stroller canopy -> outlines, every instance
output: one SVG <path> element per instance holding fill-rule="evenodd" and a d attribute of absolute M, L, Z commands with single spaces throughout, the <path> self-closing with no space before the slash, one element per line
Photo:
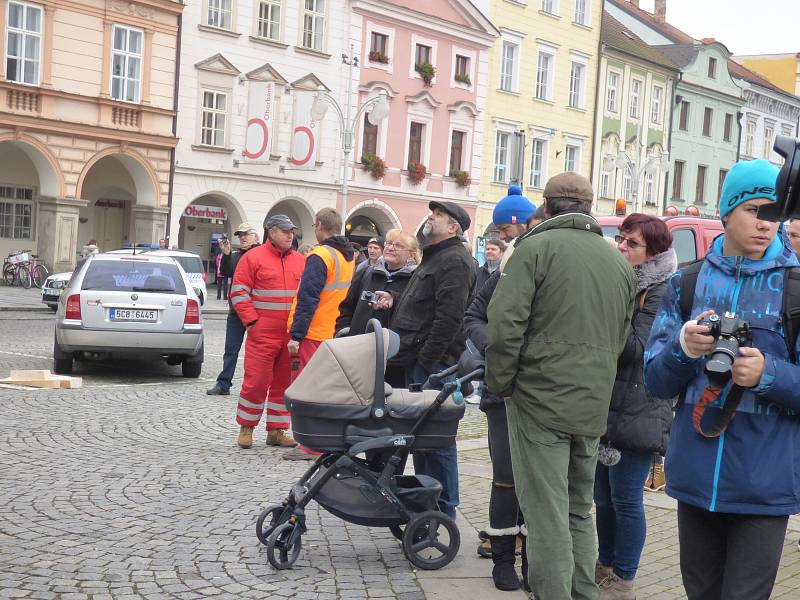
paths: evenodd
<path fill-rule="evenodd" d="M 285 393 L 286 400 L 306 403 L 369 406 L 373 403 L 376 376 L 383 381 L 386 361 L 397 352 L 399 341 L 397 334 L 384 328 L 383 332 L 384 350 L 384 358 L 383 370 L 376 375 L 376 335 L 372 332 L 360 335 L 336 338 L 322 342 L 299 376 L 288 388 Z M 391 391 L 391 387 L 385 385 L 387 396 Z"/>

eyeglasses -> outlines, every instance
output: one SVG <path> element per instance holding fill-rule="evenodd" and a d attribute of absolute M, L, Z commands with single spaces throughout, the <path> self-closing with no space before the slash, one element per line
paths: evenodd
<path fill-rule="evenodd" d="M 392 247 L 393 247 L 398 250 L 409 250 L 409 248 L 397 242 L 395 242 L 387 240 L 384 245 L 385 248 Z"/>
<path fill-rule="evenodd" d="M 646 245 L 630 238 L 628 238 L 619 234 L 614 236 L 614 240 L 619 244 L 625 242 L 630 250 L 635 250 L 639 248 L 646 248 Z"/>

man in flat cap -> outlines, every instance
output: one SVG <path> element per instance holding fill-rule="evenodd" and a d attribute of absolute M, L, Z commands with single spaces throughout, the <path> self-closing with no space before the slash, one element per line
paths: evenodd
<path fill-rule="evenodd" d="M 595 533 L 590 515 L 599 439 L 604 432 L 618 359 L 626 340 L 634 303 L 635 275 L 623 256 L 604 240 L 601 228 L 590 214 L 593 194 L 589 180 L 574 172 L 565 172 L 550 179 L 544 191 L 546 219 L 523 236 L 504 269 L 488 309 L 486 379 L 488 391 L 505 397 L 515 486 L 527 528 L 528 580 L 535 597 L 550 600 L 596 600 L 599 594 L 593 573 L 597 556 Z"/>
<path fill-rule="evenodd" d="M 297 443 L 286 433 L 290 426 L 290 414 L 285 408 L 283 395 L 290 382 L 290 354 L 287 348 L 288 339 L 287 324 L 290 310 L 297 291 L 306 261 L 301 255 L 291 248 L 297 226 L 285 214 L 274 214 L 263 223 L 267 238 L 264 244 L 244 255 L 237 266 L 231 287 L 230 302 L 247 330 L 244 365 L 244 376 L 237 408 L 236 420 L 240 427 L 238 445 L 244 449 L 252 447 L 254 428 L 259 425 L 266 403 L 267 417 L 267 446 L 294 447 Z"/>
<path fill-rule="evenodd" d="M 423 250 L 423 257 L 402 294 L 399 298 L 393 298 L 389 292 L 375 292 L 380 298 L 377 308 L 389 308 L 397 302 L 389 327 L 400 335 L 400 349 L 389 363 L 405 368 L 407 385 L 413 383 L 424 383 L 430 375 L 456 363 L 465 347 L 463 317 L 474 287 L 476 276 L 475 261 L 462 243 L 463 233 L 470 227 L 471 221 L 466 211 L 456 203 L 445 201 L 433 201 L 428 204 L 431 212 L 423 228 L 423 234 L 428 243 Z M 413 455 L 415 471 L 435 478 L 442 484 L 443 490 L 439 502 L 442 511 L 453 517 L 459 501 L 456 446 Z"/>

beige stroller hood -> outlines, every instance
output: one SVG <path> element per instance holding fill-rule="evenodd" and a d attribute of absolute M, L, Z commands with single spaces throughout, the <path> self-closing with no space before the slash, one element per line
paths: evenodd
<path fill-rule="evenodd" d="M 286 401 L 296 401 L 304 403 L 369 406 L 373 403 L 376 372 L 376 338 L 374 332 L 323 341 L 301 373 L 285 392 Z M 396 333 L 383 328 L 384 348 L 384 371 L 387 358 L 396 352 L 398 341 Z M 391 391 L 391 387 L 385 385 L 387 396 Z M 379 376 L 383 380 L 383 372 Z"/>

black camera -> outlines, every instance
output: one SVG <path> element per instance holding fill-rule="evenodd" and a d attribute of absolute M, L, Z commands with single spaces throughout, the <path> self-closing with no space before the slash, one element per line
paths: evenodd
<path fill-rule="evenodd" d="M 777 201 L 773 203 L 768 203 L 759 207 L 757 215 L 759 219 L 775 222 L 779 221 L 783 222 L 789 219 L 800 218 L 800 141 L 788 136 L 777 135 L 773 147 L 774 151 L 785 159 L 784 163 L 778 175 L 775 190 Z"/>
<path fill-rule="evenodd" d="M 708 334 L 715 338 L 715 344 L 708 357 L 705 367 L 705 372 L 708 377 L 710 386 L 717 389 L 721 389 L 730 380 L 732 363 L 737 356 L 739 347 L 749 343 L 752 338 L 749 323 L 729 311 L 722 316 L 714 314 L 699 320 L 698 324 L 709 328 Z"/>
<path fill-rule="evenodd" d="M 371 291 L 366 290 L 361 293 L 360 300 L 364 301 L 368 303 L 373 303 L 378 301 L 379 299 L 375 293 Z"/>

